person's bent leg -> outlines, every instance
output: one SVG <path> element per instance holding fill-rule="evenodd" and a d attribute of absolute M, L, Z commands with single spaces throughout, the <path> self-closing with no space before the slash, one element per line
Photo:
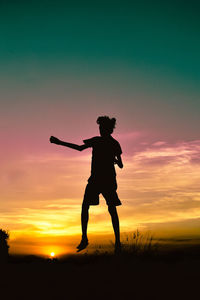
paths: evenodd
<path fill-rule="evenodd" d="M 82 204 L 81 218 L 82 234 L 82 239 L 87 239 L 87 229 L 89 217 L 89 205 L 85 203 Z"/>
<path fill-rule="evenodd" d="M 108 210 L 111 216 L 112 222 L 113 227 L 115 235 L 115 244 L 116 246 L 120 246 L 120 235 L 119 220 L 117 211 L 116 206 L 112 205 L 113 206 L 108 206 Z"/>
<path fill-rule="evenodd" d="M 88 246 L 87 229 L 88 222 L 89 216 L 89 205 L 85 203 L 83 203 L 82 206 L 81 218 L 82 234 L 82 239 L 80 243 L 77 247 L 77 252 L 79 252 L 84 249 Z"/>

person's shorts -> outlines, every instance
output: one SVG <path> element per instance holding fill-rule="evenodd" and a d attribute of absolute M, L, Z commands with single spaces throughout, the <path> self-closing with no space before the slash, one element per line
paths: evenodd
<path fill-rule="evenodd" d="M 90 205 L 99 205 L 99 194 L 102 194 L 105 199 L 108 206 L 112 205 L 117 206 L 121 205 L 121 202 L 116 191 L 117 189 L 117 185 L 116 178 L 114 178 L 110 180 L 103 180 L 105 181 L 95 180 L 88 178 L 88 183 L 86 187 L 84 196 L 83 203 Z"/>

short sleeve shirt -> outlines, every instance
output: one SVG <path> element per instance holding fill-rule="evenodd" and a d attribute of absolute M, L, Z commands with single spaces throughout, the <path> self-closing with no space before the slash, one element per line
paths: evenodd
<path fill-rule="evenodd" d="M 116 174 L 114 164 L 115 157 L 122 154 L 121 146 L 120 146 L 119 142 L 112 137 L 113 136 L 105 137 L 98 136 L 82 141 L 88 146 L 93 148 L 92 154 L 91 176 L 94 178 L 112 178 L 117 175 Z"/>

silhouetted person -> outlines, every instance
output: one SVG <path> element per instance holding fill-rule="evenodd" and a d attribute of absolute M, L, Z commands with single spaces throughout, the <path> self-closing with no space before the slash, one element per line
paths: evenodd
<path fill-rule="evenodd" d="M 79 245 L 77 246 L 78 252 L 87 247 L 88 243 L 87 232 L 87 228 L 89 216 L 89 209 L 90 205 L 99 205 L 99 194 L 101 193 L 104 197 L 108 206 L 108 210 L 111 216 L 115 237 L 115 250 L 117 251 L 121 249 L 120 238 L 119 221 L 116 206 L 121 205 L 121 203 L 116 192 L 117 188 L 116 175 L 114 163 L 123 169 L 123 165 L 121 157 L 122 151 L 119 142 L 111 136 L 115 127 L 116 121 L 115 117 L 111 119 L 107 116 L 102 116 L 97 118 L 97 123 L 99 126 L 100 135 L 83 141 L 84 145 L 77 145 L 62 141 L 52 136 L 51 137 L 49 142 L 65 146 L 80 151 L 92 147 L 92 156 L 91 175 L 88 180 L 88 183 L 86 187 L 82 207 L 81 217 L 82 231 L 82 239 Z"/>

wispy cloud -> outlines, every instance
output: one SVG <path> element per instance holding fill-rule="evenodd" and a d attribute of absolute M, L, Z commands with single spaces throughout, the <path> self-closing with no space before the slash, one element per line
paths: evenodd
<path fill-rule="evenodd" d="M 126 132 L 120 133 L 115 135 L 116 139 L 119 139 L 121 141 L 132 141 L 142 136 L 143 136 L 143 132 L 139 131 L 128 131 L 130 132 Z"/>
<path fill-rule="evenodd" d="M 144 146 L 144 149 L 136 152 L 133 156 L 127 159 L 127 165 L 125 165 L 124 174 L 119 176 L 121 197 L 126 199 L 124 203 L 126 207 L 122 208 L 123 213 L 129 227 L 137 221 L 141 224 L 145 222 L 167 222 L 184 220 L 198 218 L 200 214 L 200 194 L 199 189 L 200 169 L 200 165 L 196 159 L 200 154 L 200 140 L 195 141 L 181 142 L 170 144 L 166 142 L 149 144 Z"/>

